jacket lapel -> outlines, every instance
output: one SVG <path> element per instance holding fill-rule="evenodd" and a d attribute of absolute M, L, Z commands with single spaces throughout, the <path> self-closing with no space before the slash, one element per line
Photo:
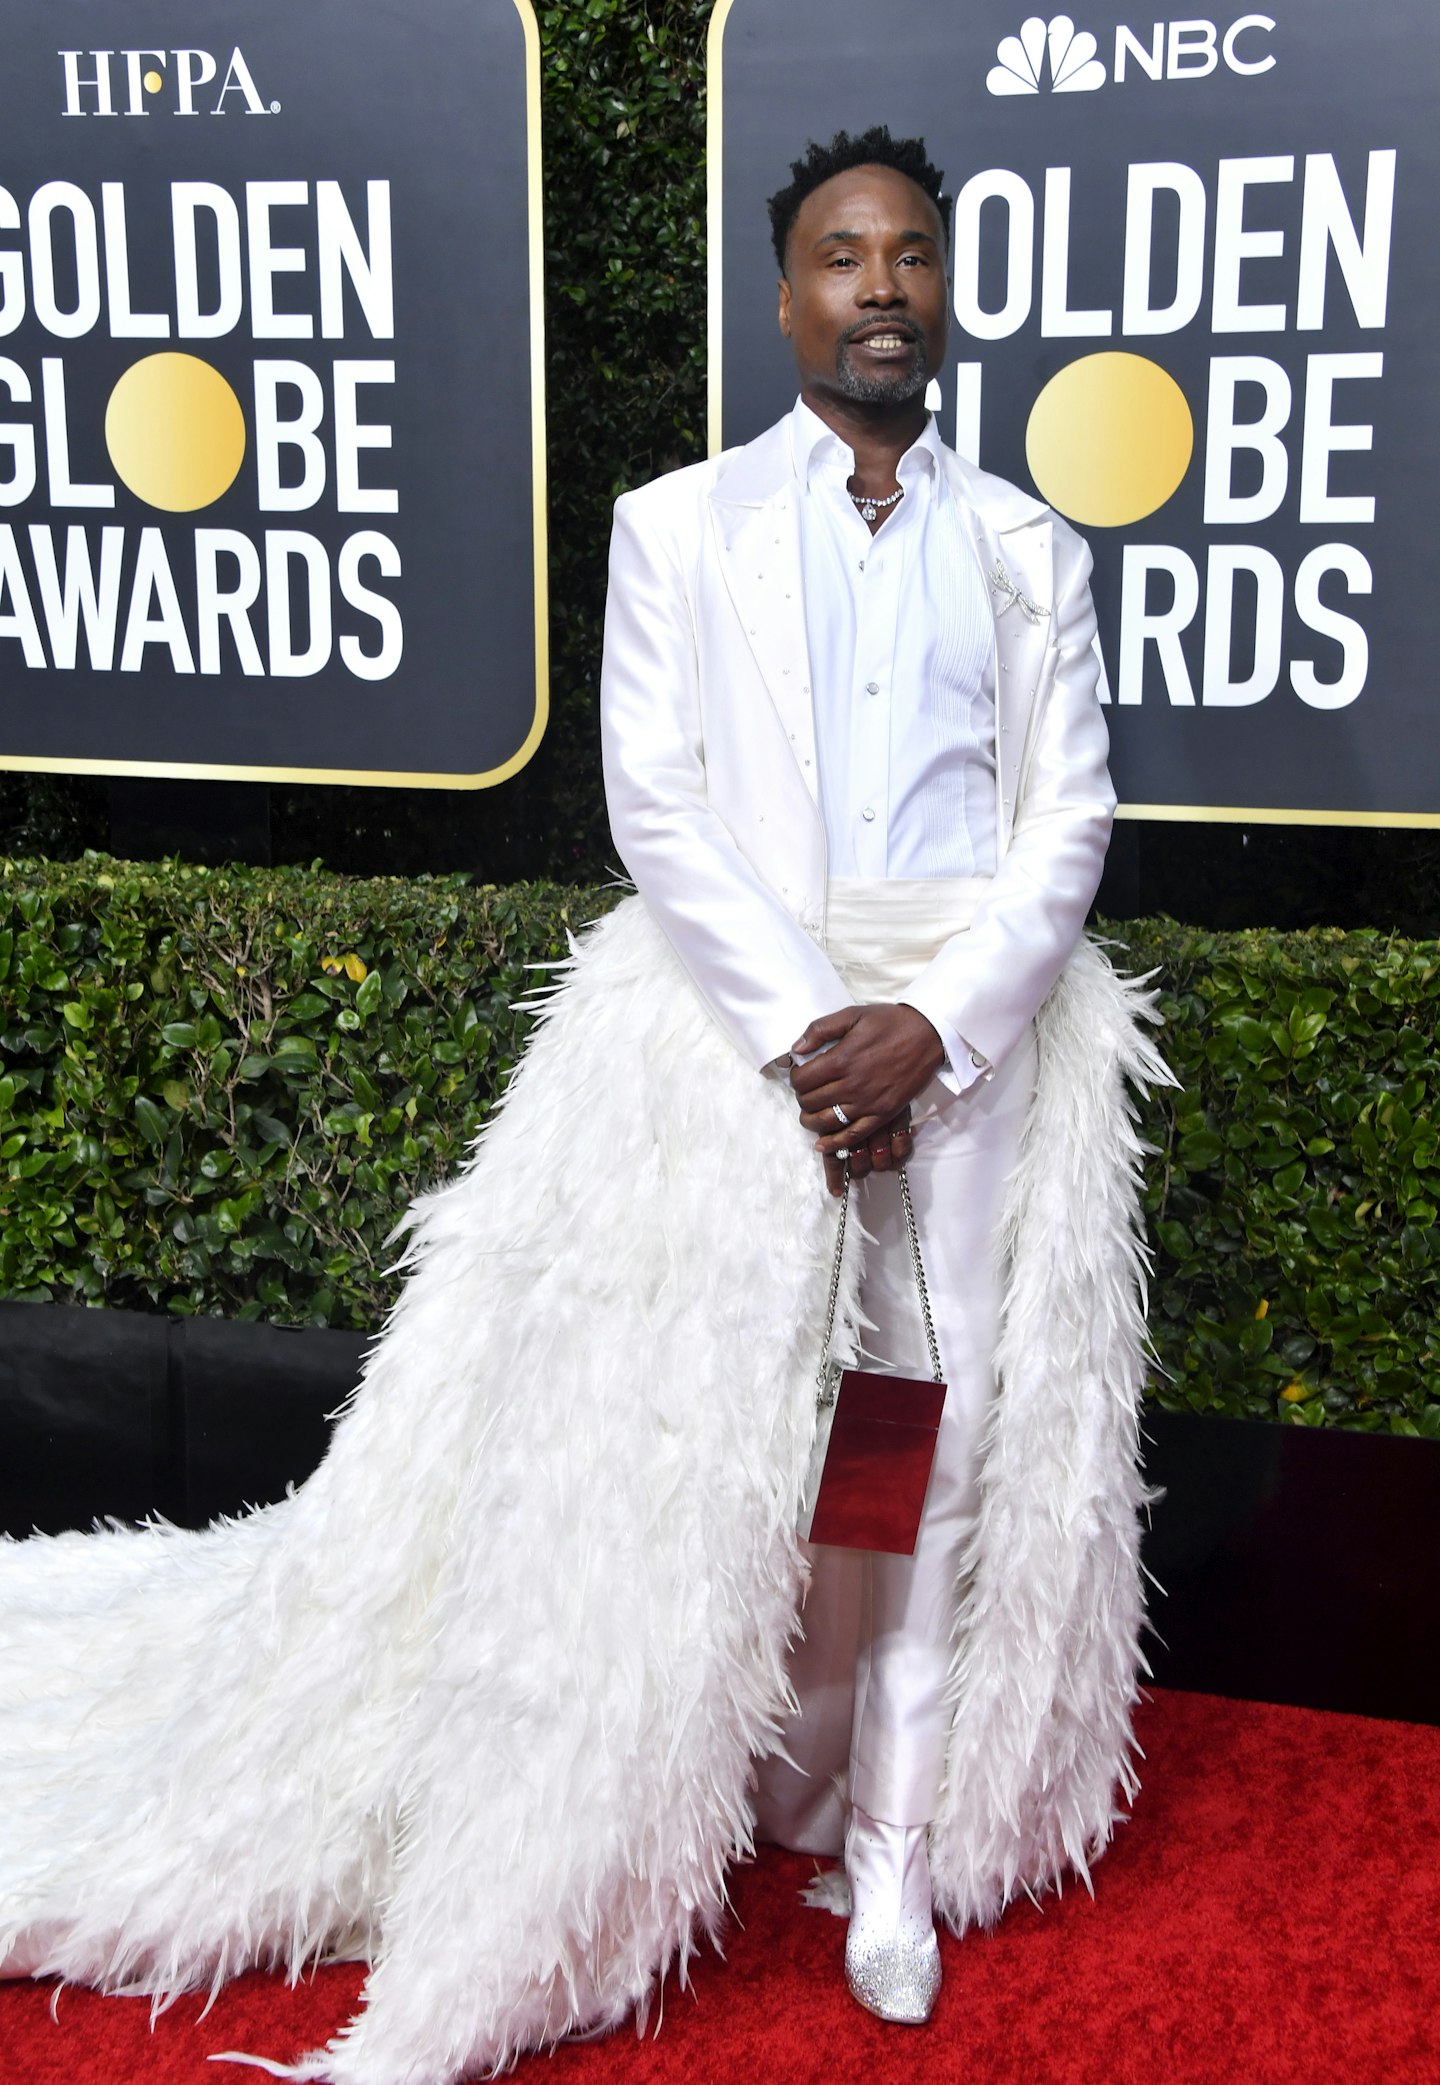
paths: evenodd
<path fill-rule="evenodd" d="M 788 415 L 751 443 L 725 456 L 710 494 L 711 515 L 725 583 L 771 700 L 784 723 L 805 787 L 819 807 L 814 715 L 805 621 L 796 487 Z M 1052 615 L 1052 512 L 1041 500 L 945 451 L 948 481 L 961 507 L 995 620 L 997 810 L 1002 854 L 1011 834 L 1030 723 L 1057 650 Z"/>
<path fill-rule="evenodd" d="M 709 499 L 723 576 L 765 686 L 783 722 L 807 791 L 819 806 L 813 705 L 804 609 L 797 501 L 788 419 L 777 424 L 752 443 L 725 458 Z"/>
<path fill-rule="evenodd" d="M 1053 527 L 1051 511 L 1042 501 L 946 452 L 948 482 L 961 503 L 994 618 L 996 657 L 996 736 L 997 810 L 1000 853 L 1005 852 L 1012 831 L 1028 733 L 1038 699 L 1055 656 L 1056 640 L 1053 625 Z"/>

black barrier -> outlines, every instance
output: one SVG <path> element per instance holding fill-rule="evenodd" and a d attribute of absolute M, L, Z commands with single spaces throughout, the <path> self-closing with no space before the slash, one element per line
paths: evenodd
<path fill-rule="evenodd" d="M 219 1515 L 273 1502 L 311 1474 L 330 1439 L 328 1417 L 355 1388 L 367 1339 L 363 1334 L 298 1330 L 211 1318 L 175 1319 L 130 1312 L 0 1303 L 0 1530 L 15 1536 L 89 1526 L 99 1516 L 135 1521 L 155 1512 L 179 1525 L 202 1527 Z"/>
<path fill-rule="evenodd" d="M 537 35 L 529 0 L 417 0 L 403 8 L 282 0 L 163 0 L 145 12 L 119 0 L 11 0 L 0 77 L 0 764 L 14 768 L 475 787 L 515 773 L 537 746 L 547 709 Z"/>
<path fill-rule="evenodd" d="M 957 323 L 936 399 L 943 434 L 969 457 L 1038 491 L 1079 524 L 1092 543 L 1117 788 L 1133 816 L 1440 825 L 1440 735 L 1433 727 L 1440 598 L 1429 576 L 1431 489 L 1440 477 L 1440 253 L 1431 222 L 1440 169 L 1433 96 L 1440 69 L 1440 13 L 1429 0 L 1360 9 L 1343 0 L 1286 0 L 1283 11 L 1155 21 L 1111 0 L 1044 21 L 1003 0 L 894 0 L 880 13 L 860 0 L 719 0 L 711 33 L 712 447 L 748 438 L 786 409 L 793 392 L 790 363 L 775 335 L 775 273 L 764 204 L 808 139 L 885 121 L 896 134 L 922 132 L 957 198 L 954 273 Z"/>
<path fill-rule="evenodd" d="M 1152 1597 L 1148 1653 L 1158 1685 L 1440 1724 L 1440 1668 L 1431 1582 L 1434 1532 L 1440 1513 L 1440 1443 L 1147 1411 L 1146 1478 L 1163 1491 L 1145 1539 L 1144 1562 L 1165 1591 Z M 137 1519 L 154 1509 L 187 1526 L 279 1499 L 314 1470 L 329 1440 L 327 1417 L 352 1391 L 366 1340 L 356 1333 L 290 1330 L 216 1319 L 166 1320 L 137 1313 L 0 1303 L 0 1529 L 15 1535 L 87 1526 L 98 1514 Z"/>

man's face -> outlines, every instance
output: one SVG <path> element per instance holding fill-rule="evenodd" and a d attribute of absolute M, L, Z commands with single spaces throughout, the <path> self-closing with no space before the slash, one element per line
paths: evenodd
<path fill-rule="evenodd" d="M 802 392 L 812 404 L 827 398 L 871 405 L 900 404 L 919 396 L 942 364 L 948 331 L 949 301 L 942 218 L 933 202 L 909 178 L 890 168 L 869 165 L 834 176 L 806 197 L 791 227 L 779 295 L 779 329 L 792 343 Z"/>

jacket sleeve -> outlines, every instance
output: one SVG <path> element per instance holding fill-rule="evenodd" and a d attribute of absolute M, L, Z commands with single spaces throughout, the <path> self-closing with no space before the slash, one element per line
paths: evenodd
<path fill-rule="evenodd" d="M 1088 584 L 1092 561 L 1087 545 L 1067 526 L 1056 524 L 1052 639 L 1022 761 L 1013 838 L 968 932 L 948 941 L 903 996 L 906 1002 L 957 1033 L 994 1068 L 1000 1065 L 1031 1022 L 1077 944 L 1099 883 L 1116 801 L 1107 770 L 1108 734 L 1097 696 L 1096 620 Z"/>
<path fill-rule="evenodd" d="M 605 788 L 613 838 L 626 869 L 722 1028 L 757 1068 L 783 1056 L 811 1019 L 852 1003 L 829 959 L 759 876 L 707 799 L 695 621 L 685 570 L 659 502 L 643 491 L 618 500 L 612 534 L 600 703 Z"/>

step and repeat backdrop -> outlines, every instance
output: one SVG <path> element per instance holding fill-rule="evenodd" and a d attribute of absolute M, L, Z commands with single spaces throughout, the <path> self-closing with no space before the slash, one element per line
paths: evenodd
<path fill-rule="evenodd" d="M 477 787 L 513 774 L 535 751 L 547 708 L 537 35 L 528 0 L 408 0 L 404 7 L 326 0 L 8 0 L 0 65 L 0 764 L 11 768 Z"/>
<path fill-rule="evenodd" d="M 809 139 L 886 122 L 895 134 L 923 133 L 955 199 L 952 357 L 933 394 L 943 436 L 983 466 L 1036 490 L 1087 535 L 1093 550 L 1115 781 L 1130 816 L 1440 825 L 1440 589 L 1435 576 L 1433 493 L 1440 480 L 1440 247 L 1432 222 L 1440 185 L 1440 10 L 1429 0 L 1356 8 L 1347 0 L 1271 0 L 1276 10 L 1161 21 L 1102 1 L 1075 15 L 1027 16 L 1008 0 L 890 0 L 881 19 L 865 0 L 719 0 L 710 39 L 711 448 L 749 439 L 791 404 L 790 354 L 778 336 L 766 202 Z"/>

